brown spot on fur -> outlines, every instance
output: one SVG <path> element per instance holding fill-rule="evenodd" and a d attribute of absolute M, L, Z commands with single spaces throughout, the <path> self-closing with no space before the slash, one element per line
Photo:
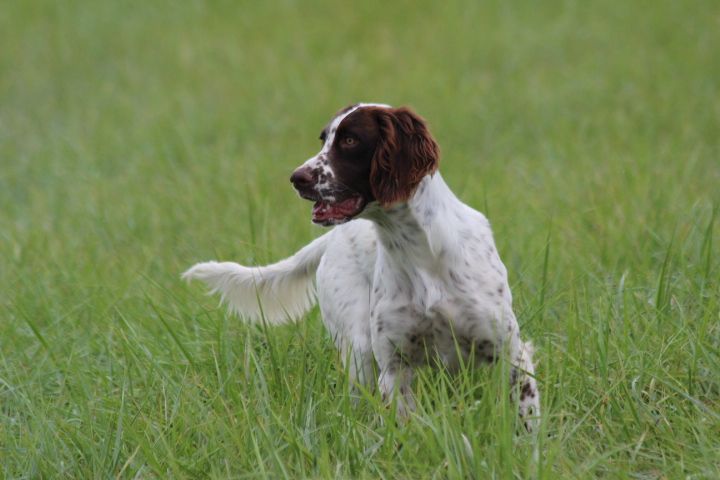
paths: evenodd
<path fill-rule="evenodd" d="M 521 390 L 520 399 L 522 401 L 529 396 L 530 398 L 534 398 L 535 394 L 534 390 L 529 382 L 525 382 L 527 383 L 524 383 Z"/>

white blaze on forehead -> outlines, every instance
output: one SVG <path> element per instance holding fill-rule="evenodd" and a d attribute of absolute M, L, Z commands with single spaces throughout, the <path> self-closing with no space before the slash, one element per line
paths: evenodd
<path fill-rule="evenodd" d="M 327 152 L 332 146 L 337 129 L 342 121 L 355 111 L 365 107 L 370 107 L 391 108 L 390 105 L 375 103 L 360 103 L 335 117 L 328 128 L 326 139 L 320 154 Z"/>
<path fill-rule="evenodd" d="M 359 103 L 346 111 L 338 115 L 333 119 L 328 128 L 326 134 L 326 139 L 320 152 L 306 161 L 304 165 L 313 168 L 318 168 L 329 177 L 333 177 L 333 173 L 327 160 L 327 154 L 332 146 L 337 129 L 343 120 L 356 111 L 362 108 L 368 107 L 391 108 L 390 105 L 378 103 Z M 316 187 L 325 188 L 327 181 Z"/>

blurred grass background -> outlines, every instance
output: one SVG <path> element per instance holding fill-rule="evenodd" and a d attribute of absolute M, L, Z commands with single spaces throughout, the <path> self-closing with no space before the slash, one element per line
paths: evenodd
<path fill-rule="evenodd" d="M 0 470 L 6 478 L 99 477 L 274 477 L 717 478 L 720 474 L 720 271 L 717 212 L 720 201 L 720 4 L 713 1 L 380 2 L 26 1 L 8 0 L 0 8 Z M 485 372 L 459 380 L 429 373 L 419 379 L 420 411 L 408 427 L 396 430 L 388 412 L 370 397 L 355 407 L 344 396 L 344 377 L 316 312 L 300 325 L 269 330 L 243 325 L 177 276 L 193 262 L 215 258 L 262 264 L 288 255 L 322 232 L 308 222 L 310 205 L 297 199 L 287 180 L 292 169 L 318 150 L 317 132 L 338 108 L 361 100 L 413 106 L 427 119 L 442 148 L 442 174 L 460 198 L 489 215 L 510 277 L 524 336 L 536 341 L 545 414 L 541 461 L 533 464 L 527 439 L 513 437 L 513 412 L 493 395 L 502 381 Z"/>

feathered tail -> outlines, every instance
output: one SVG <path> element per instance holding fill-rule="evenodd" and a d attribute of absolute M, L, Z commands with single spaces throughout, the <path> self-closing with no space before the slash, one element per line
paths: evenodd
<path fill-rule="evenodd" d="M 291 257 L 267 266 L 257 267 L 247 267 L 231 262 L 210 262 L 198 263 L 182 274 L 182 278 L 188 281 L 198 279 L 206 283 L 211 289 L 210 294 L 220 293 L 222 302 L 226 304 L 231 311 L 250 321 L 258 321 L 262 319 L 272 324 L 281 324 L 298 319 L 315 304 L 314 274 L 327 247 L 329 232 L 304 247 Z"/>

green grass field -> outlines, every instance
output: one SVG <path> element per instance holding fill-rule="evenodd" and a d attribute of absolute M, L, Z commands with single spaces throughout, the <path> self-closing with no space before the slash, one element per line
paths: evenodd
<path fill-rule="evenodd" d="M 711 479 L 720 477 L 720 6 L 717 1 L 378 2 L 8 1 L 0 7 L 0 476 L 7 478 L 555 478 Z M 488 214 L 508 270 L 524 338 L 534 339 L 544 413 L 539 462 L 533 462 L 531 438 L 517 435 L 501 369 L 462 372 L 457 378 L 424 370 L 417 381 L 419 412 L 403 427 L 372 394 L 354 404 L 346 393 L 347 380 L 315 309 L 303 323 L 278 328 L 247 325 L 227 315 L 200 285 L 184 285 L 178 275 L 194 262 L 217 258 L 249 264 L 271 262 L 290 254 L 323 231 L 309 223 L 310 204 L 298 199 L 287 181 L 291 170 L 319 149 L 318 131 L 337 109 L 358 100 L 410 105 L 426 117 L 443 151 L 441 171 L 461 199 Z"/>

